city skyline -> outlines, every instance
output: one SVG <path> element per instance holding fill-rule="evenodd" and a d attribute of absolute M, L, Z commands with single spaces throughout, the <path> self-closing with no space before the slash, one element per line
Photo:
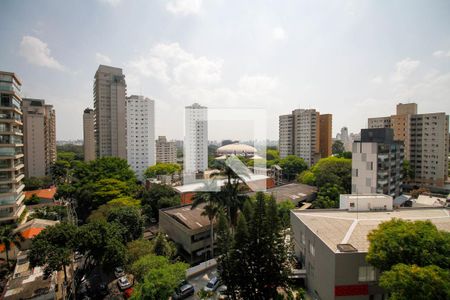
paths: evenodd
<path fill-rule="evenodd" d="M 54 105 L 60 119 L 67 121 L 58 123 L 57 140 L 82 138 L 82 110 L 92 106 L 92 85 L 95 71 L 101 63 L 124 69 L 128 95 L 146 95 L 155 100 L 156 135 L 164 135 L 171 139 L 183 139 L 182 118 L 185 106 L 195 102 L 208 107 L 246 107 L 265 108 L 268 112 L 268 139 L 276 139 L 278 132 L 278 116 L 297 107 L 312 108 L 333 113 L 333 137 L 345 125 L 351 133 L 367 127 L 368 117 L 388 115 L 391 107 L 400 102 L 416 102 L 423 112 L 450 112 L 450 72 L 450 3 L 436 0 L 432 5 L 418 1 L 404 1 L 393 3 L 380 3 L 375 1 L 317 2 L 261 2 L 258 6 L 236 2 L 188 0 L 146 2 L 142 1 L 100 0 L 80 3 L 71 0 L 61 7 L 50 1 L 41 1 L 37 4 L 23 1 L 5 1 L 1 6 L 8 12 L 0 22 L 0 36 L 9 42 L 1 49 L 0 62 L 2 69 L 17 73 L 23 82 L 23 97 L 46 99 Z M 234 131 L 225 129 L 220 132 L 210 131 L 210 140 L 217 140 L 234 137 Z M 222 18 L 232 13 L 234 18 Z"/>

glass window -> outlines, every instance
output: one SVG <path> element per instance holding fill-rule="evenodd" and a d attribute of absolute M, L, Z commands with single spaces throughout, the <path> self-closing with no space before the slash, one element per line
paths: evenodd
<path fill-rule="evenodd" d="M 375 272 L 375 268 L 372 266 L 360 266 L 359 269 L 358 279 L 360 282 L 364 282 L 375 281 L 376 279 Z"/>

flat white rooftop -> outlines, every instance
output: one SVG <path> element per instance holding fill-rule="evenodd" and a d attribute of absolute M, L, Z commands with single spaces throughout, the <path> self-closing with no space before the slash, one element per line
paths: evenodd
<path fill-rule="evenodd" d="M 337 253 L 341 252 L 337 248 L 337 244 L 350 244 L 360 252 L 367 252 L 369 247 L 369 242 L 367 238 L 368 233 L 376 228 L 381 223 L 394 218 L 409 220 L 430 220 L 440 230 L 450 231 L 450 216 L 449 209 L 443 208 L 406 208 L 392 211 L 356 212 L 350 212 L 346 210 L 323 210 L 319 209 L 307 210 L 293 210 L 294 215 L 333 251 Z"/>

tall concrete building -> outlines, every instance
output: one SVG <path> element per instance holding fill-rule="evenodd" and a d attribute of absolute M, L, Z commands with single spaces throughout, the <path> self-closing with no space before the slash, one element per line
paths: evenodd
<path fill-rule="evenodd" d="M 168 142 L 165 136 L 159 136 L 157 140 L 156 141 L 156 163 L 176 163 L 177 161 L 177 151 L 176 142 Z"/>
<path fill-rule="evenodd" d="M 444 185 L 448 177 L 449 118 L 444 112 L 439 113 L 417 114 L 417 104 L 413 103 L 404 104 L 400 103 L 397 107 L 396 115 L 385 117 L 369 118 L 368 123 L 368 128 L 392 128 L 394 131 L 394 139 L 403 141 L 405 146 L 405 159 L 409 161 L 414 174 L 413 182 L 427 185 L 440 187 Z"/>
<path fill-rule="evenodd" d="M 331 154 L 332 141 L 331 137 L 332 125 L 332 115 L 328 114 L 322 115 L 314 109 L 297 109 L 288 115 L 283 115 L 279 117 L 279 141 L 280 157 L 285 157 L 289 155 L 295 155 L 304 159 L 306 163 L 310 166 L 316 163 L 320 158 L 327 157 Z"/>
<path fill-rule="evenodd" d="M 202 106 L 195 102 L 193 105 L 185 107 L 185 123 L 184 150 L 184 171 L 185 181 L 191 176 L 195 175 L 196 173 L 205 171 L 208 167 L 208 132 L 207 111 L 207 107 Z"/>
<path fill-rule="evenodd" d="M 84 158 L 85 162 L 91 161 L 96 159 L 95 135 L 95 113 L 93 109 L 85 108 L 83 115 L 83 142 Z"/>
<path fill-rule="evenodd" d="M 22 115 L 21 80 L 13 73 L 0 71 L 0 170 L 0 223 L 12 223 L 17 221 L 24 211 L 25 207 L 23 201 L 25 197 L 23 193 L 24 185 L 21 181 L 24 177 L 23 130 Z"/>
<path fill-rule="evenodd" d="M 330 114 L 324 114 L 319 116 L 319 149 L 321 158 L 323 158 L 328 157 L 332 155 L 332 115 Z"/>
<path fill-rule="evenodd" d="M 353 143 L 352 158 L 352 194 L 372 194 L 376 193 L 389 195 L 394 197 L 399 196 L 402 192 L 402 168 L 404 157 L 404 146 L 402 141 L 394 141 L 394 134 L 392 128 L 377 128 L 375 129 L 363 129 L 361 132 L 361 140 Z"/>
<path fill-rule="evenodd" d="M 122 69 L 109 66 L 100 65 L 95 75 L 94 88 L 95 133 L 96 147 L 96 157 L 112 156 L 127 159 L 126 148 L 126 110 L 125 105 L 126 99 L 126 86 L 125 77 L 122 72 Z"/>
<path fill-rule="evenodd" d="M 27 178 L 32 177 L 40 177 L 49 175 L 51 166 L 56 160 L 56 120 L 55 111 L 52 105 L 45 104 L 45 100 L 37 99 L 24 98 L 22 103 L 24 130 L 24 146 L 25 174 Z"/>
<path fill-rule="evenodd" d="M 155 105 L 154 100 L 141 96 L 132 95 L 126 99 L 127 140 L 127 160 L 131 167 L 135 172 L 138 178 L 143 179 L 145 170 L 150 166 L 155 165 Z"/>

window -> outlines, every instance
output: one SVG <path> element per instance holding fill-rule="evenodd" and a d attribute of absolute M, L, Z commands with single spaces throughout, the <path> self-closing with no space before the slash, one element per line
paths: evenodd
<path fill-rule="evenodd" d="M 374 281 L 376 280 L 375 275 L 375 268 L 371 266 L 360 266 L 359 269 L 358 280 L 361 282 L 365 282 Z"/>
<path fill-rule="evenodd" d="M 312 256 L 316 255 L 315 254 L 315 251 L 313 243 L 310 242 L 309 245 L 310 246 L 309 249 Z"/>

